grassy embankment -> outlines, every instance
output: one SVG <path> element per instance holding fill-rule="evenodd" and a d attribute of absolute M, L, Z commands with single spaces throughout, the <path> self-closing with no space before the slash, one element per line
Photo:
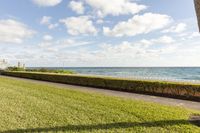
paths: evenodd
<path fill-rule="evenodd" d="M 155 95 L 184 99 L 191 100 L 200 101 L 200 85 L 198 84 L 189 84 L 172 82 L 152 81 L 133 80 L 129 79 L 114 78 L 99 76 L 92 76 L 73 74 L 62 74 L 48 73 L 44 73 L 38 72 L 40 73 L 24 72 L 17 72 L 3 71 L 2 74 L 4 75 L 31 79 L 42 80 L 53 82 L 61 83 L 78 85 L 85 86 L 95 87 L 109 89 L 113 90 L 130 92 L 137 93 Z"/>
<path fill-rule="evenodd" d="M 189 123 L 188 119 L 191 114 L 199 114 L 200 112 L 184 109 L 176 107 L 164 106 L 157 104 L 143 102 L 101 95 L 102 94 L 80 92 L 68 89 L 56 88 L 56 87 L 32 83 L 27 81 L 22 81 L 5 78 L 0 77 L 0 132 L 8 133 L 23 132 L 78 132 L 76 131 L 83 132 L 154 132 L 152 133 L 160 132 L 178 132 L 185 133 L 183 132 L 200 133 L 200 128 Z"/>

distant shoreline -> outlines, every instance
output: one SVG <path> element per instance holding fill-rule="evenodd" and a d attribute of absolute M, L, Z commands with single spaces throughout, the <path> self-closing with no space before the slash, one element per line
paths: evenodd
<path fill-rule="evenodd" d="M 89 67 L 85 66 L 81 67 L 74 67 L 76 66 L 72 67 L 44 67 L 46 66 L 32 67 L 28 66 L 27 68 L 200 68 L 200 66 L 145 66 L 147 67 L 143 66 L 139 66 L 127 67 L 119 67 L 121 66 L 117 67 L 118 66 L 112 67 L 105 67 L 101 66 L 103 67 L 99 66 L 95 67 L 96 66 L 92 67 L 94 66 Z"/>

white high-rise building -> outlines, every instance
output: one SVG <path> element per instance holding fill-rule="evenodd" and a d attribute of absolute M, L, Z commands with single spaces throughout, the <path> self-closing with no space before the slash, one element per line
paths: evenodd
<path fill-rule="evenodd" d="M 5 60 L 5 59 L 1 60 L 0 61 L 0 70 L 3 70 L 7 68 L 8 66 L 8 64 Z"/>

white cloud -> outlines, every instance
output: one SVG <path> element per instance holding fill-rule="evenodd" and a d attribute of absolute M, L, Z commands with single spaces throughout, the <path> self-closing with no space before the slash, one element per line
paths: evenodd
<path fill-rule="evenodd" d="M 91 66 L 151 66 L 200 66 L 199 60 L 200 56 L 199 52 L 200 50 L 200 46 L 198 46 L 199 38 L 192 39 L 188 39 L 185 41 L 180 41 L 180 39 L 171 45 L 163 45 L 149 47 L 144 46 L 141 41 L 133 42 L 124 42 L 109 44 L 99 44 L 95 50 L 88 49 L 82 45 L 93 44 L 91 43 L 78 40 L 72 38 L 64 40 L 66 39 L 56 41 L 42 42 L 40 47 L 32 45 L 29 45 L 25 48 L 21 47 L 21 45 L 15 45 L 15 47 L 10 47 L 6 50 L 1 48 L 0 44 L 0 51 L 2 57 L 8 59 L 9 62 L 13 62 L 16 64 L 17 61 L 21 60 L 29 66 Z M 165 36 L 147 40 L 148 41 L 153 41 L 155 45 L 158 40 L 166 40 L 161 38 L 167 38 Z M 78 47 L 82 46 L 84 47 Z"/>
<path fill-rule="evenodd" d="M 33 29 L 28 28 L 28 26 L 18 21 L 10 19 L 6 19 L 8 20 L 0 20 L 0 42 L 3 43 L 22 43 L 24 40 L 25 39 L 30 37 L 34 35 L 35 31 L 31 30 Z"/>
<path fill-rule="evenodd" d="M 162 36 L 156 39 L 152 39 L 148 40 L 144 39 L 139 42 L 141 43 L 147 47 L 151 45 L 157 44 L 161 45 L 159 44 L 163 45 L 161 44 L 171 44 L 175 42 L 175 41 L 172 37 L 168 36 Z"/>
<path fill-rule="evenodd" d="M 163 36 L 155 39 L 145 40 L 146 39 L 136 42 L 129 42 L 125 41 L 121 43 L 113 45 L 114 44 L 103 44 L 100 49 L 96 51 L 93 58 L 97 60 L 101 60 L 101 59 L 105 61 L 104 63 L 108 60 L 113 63 L 116 61 L 121 62 L 123 65 L 123 62 L 125 62 L 130 65 L 132 60 L 134 62 L 137 64 L 135 61 L 143 60 L 159 58 L 159 55 L 163 54 L 172 53 L 176 50 L 176 46 L 172 45 L 162 45 L 165 44 L 170 44 L 175 42 L 172 37 L 167 36 Z M 160 47 L 158 48 L 153 48 L 147 46 L 154 45 L 158 45 L 156 44 L 160 44 Z M 142 61 L 140 61 L 141 64 Z"/>
<path fill-rule="evenodd" d="M 53 29 L 59 26 L 59 24 L 57 23 L 53 23 L 55 24 L 50 24 L 48 25 L 48 29 Z"/>
<path fill-rule="evenodd" d="M 171 27 L 170 28 L 163 31 L 163 33 L 180 33 L 186 30 L 187 25 L 184 23 L 180 23 L 176 25 Z"/>
<path fill-rule="evenodd" d="M 116 25 L 115 25 L 113 29 L 107 28 L 109 27 L 104 27 L 103 29 L 104 35 L 111 36 L 119 37 L 126 36 L 134 36 L 140 34 L 145 34 L 151 32 L 155 30 L 161 29 L 168 25 L 171 21 L 171 17 L 167 15 L 157 14 L 150 13 L 146 13 L 142 15 L 136 15 L 132 17 L 132 18 L 127 21 L 120 22 Z"/>
<path fill-rule="evenodd" d="M 145 9 L 146 9 L 146 7 L 145 5 L 141 5 L 137 4 L 136 3 L 131 1 L 132 0 L 85 0 L 86 3 L 91 6 L 99 17 L 103 17 L 109 15 L 117 16 L 120 15 L 135 14 Z"/>
<path fill-rule="evenodd" d="M 124 41 L 120 44 L 114 45 L 114 46 L 111 44 L 104 44 L 102 48 L 99 52 L 98 55 L 103 54 L 101 55 L 106 55 L 107 58 L 111 58 L 113 57 L 117 59 L 118 58 L 135 57 L 139 55 L 140 54 L 146 53 L 145 52 L 145 48 L 144 50 L 143 46 L 138 43 L 133 43 Z"/>
<path fill-rule="evenodd" d="M 44 37 L 43 35 L 43 40 L 46 41 L 52 41 L 53 39 L 54 38 L 50 35 L 45 35 Z"/>
<path fill-rule="evenodd" d="M 42 24 L 46 25 L 50 24 L 50 22 L 52 18 L 53 17 L 47 16 L 43 16 L 40 22 L 40 24 Z"/>
<path fill-rule="evenodd" d="M 97 30 L 93 24 L 93 23 L 88 16 L 80 16 L 78 17 L 70 17 L 65 19 L 61 19 L 60 21 L 62 24 L 63 22 L 66 27 L 68 32 L 68 33 L 72 35 L 87 34 L 91 34 L 95 35 L 97 32 Z"/>
<path fill-rule="evenodd" d="M 117 44 L 104 44 L 97 50 L 98 51 L 86 53 L 90 55 L 91 56 L 87 56 L 89 60 L 88 61 L 90 65 L 99 66 L 154 66 L 158 65 L 162 66 L 163 61 L 162 63 L 160 60 L 161 57 L 169 57 L 167 56 L 176 54 L 177 49 L 177 45 L 176 44 L 172 45 L 162 45 L 162 47 L 156 48 L 152 48 L 144 46 L 142 41 L 136 42 L 128 42 L 124 41 L 124 42 Z M 162 38 L 167 38 L 165 37 L 161 37 L 157 39 L 154 39 L 148 40 L 152 43 L 157 44 L 157 42 L 169 43 L 169 42 Z M 84 58 L 81 60 L 84 60 L 85 56 L 80 56 Z M 85 61 L 87 61 L 86 58 Z"/>
<path fill-rule="evenodd" d="M 198 32 L 194 32 L 192 33 L 187 37 L 190 39 L 198 37 L 200 38 L 200 33 Z"/>
<path fill-rule="evenodd" d="M 171 37 L 169 36 L 163 36 L 161 37 L 160 38 L 151 40 L 153 43 L 157 43 L 166 44 L 170 44 L 176 41 Z"/>
<path fill-rule="evenodd" d="M 57 5 L 63 1 L 61 0 L 32 0 L 33 2 L 39 6 L 44 7 L 56 6 Z"/>
<path fill-rule="evenodd" d="M 43 48 L 43 49 L 51 52 L 51 51 L 55 52 L 57 51 L 61 51 L 66 48 L 77 47 L 89 44 L 92 42 L 80 41 L 73 39 L 63 39 L 55 41 L 51 41 L 54 39 L 51 36 L 47 35 L 43 37 L 43 40 L 45 40 L 37 45 L 42 48 Z"/>
<path fill-rule="evenodd" d="M 71 1 L 69 4 L 69 7 L 78 14 L 84 14 L 85 8 L 84 10 L 84 6 L 82 2 L 75 1 Z"/>
<path fill-rule="evenodd" d="M 43 16 L 41 20 L 40 19 L 40 24 L 48 26 L 48 29 L 53 29 L 59 26 L 59 24 L 57 23 L 52 24 L 51 22 L 52 18 L 53 17 L 47 16 Z"/>
<path fill-rule="evenodd" d="M 56 45 L 57 44 L 66 48 L 67 47 L 74 47 L 86 45 L 92 43 L 90 42 L 84 41 L 80 41 L 73 39 L 63 39 L 65 40 L 60 40 L 56 41 Z"/>

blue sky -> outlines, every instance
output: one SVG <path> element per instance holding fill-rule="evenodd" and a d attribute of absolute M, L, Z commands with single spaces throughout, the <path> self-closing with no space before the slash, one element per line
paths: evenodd
<path fill-rule="evenodd" d="M 164 0 L 88 0 L 5 0 L 0 2 L 0 59 L 6 59 L 10 65 L 14 65 L 19 61 L 29 66 L 64 66 L 69 67 L 73 66 L 77 67 L 84 66 L 173 66 L 200 66 L 199 57 L 200 59 L 200 36 L 197 25 L 194 7 L 193 0 L 176 0 L 174 1 Z"/>

